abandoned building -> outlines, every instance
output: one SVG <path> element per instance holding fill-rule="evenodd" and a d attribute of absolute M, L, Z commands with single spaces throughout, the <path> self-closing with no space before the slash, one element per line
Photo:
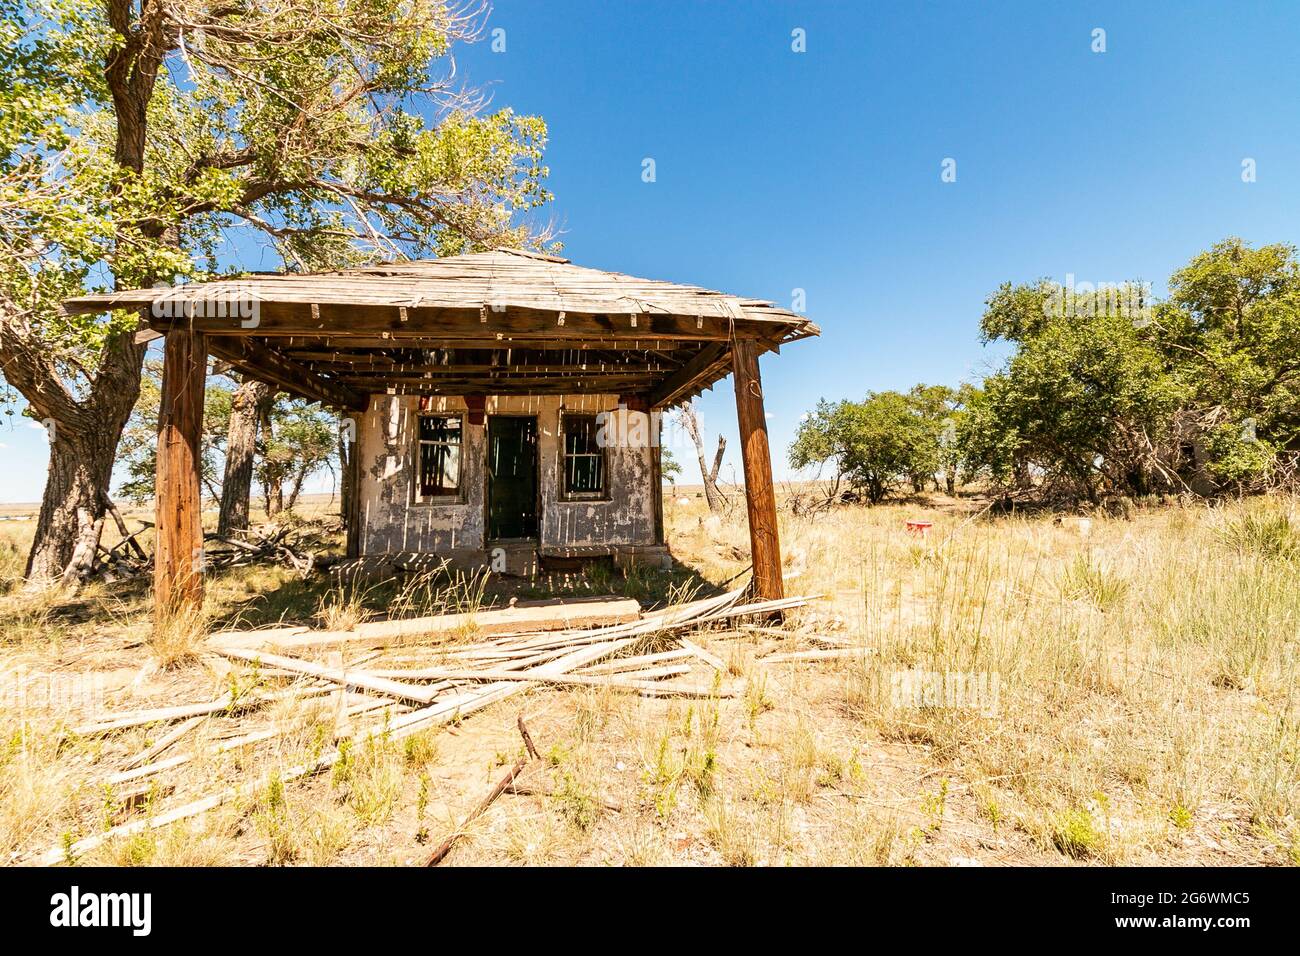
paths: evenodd
<path fill-rule="evenodd" d="M 249 377 L 341 410 L 351 440 L 352 511 L 347 520 L 349 556 L 436 555 L 527 573 L 549 558 L 613 557 L 620 564 L 665 562 L 660 465 L 660 414 L 734 373 L 756 594 L 773 599 L 782 595 L 777 521 L 758 357 L 819 331 L 807 318 L 763 301 L 577 266 L 562 258 L 518 250 L 497 251 L 316 274 L 278 274 L 78 297 L 64 307 L 80 314 L 122 307 L 142 310 L 150 334 L 165 335 L 156 492 L 156 595 L 160 607 L 200 600 L 203 576 L 193 557 L 202 549 L 198 465 L 204 383 L 209 354 Z"/>

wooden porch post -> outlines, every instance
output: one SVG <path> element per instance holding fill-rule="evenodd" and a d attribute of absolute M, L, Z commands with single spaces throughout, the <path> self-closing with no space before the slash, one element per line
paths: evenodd
<path fill-rule="evenodd" d="M 662 480 L 662 409 L 653 408 L 647 413 L 651 424 L 651 472 L 650 479 L 652 495 L 653 517 L 653 529 L 655 544 L 661 546 L 665 544 Z"/>
<path fill-rule="evenodd" d="M 207 359 L 205 334 L 176 328 L 165 335 L 163 379 L 159 412 L 155 498 L 155 620 L 199 609 L 203 596 L 201 500 L 200 492 L 201 436 Z"/>
<path fill-rule="evenodd" d="M 360 416 L 358 414 L 349 447 L 349 454 L 345 479 L 349 484 L 349 495 L 346 519 L 346 557 L 351 560 L 360 557 L 361 535 L 361 517 L 362 513 L 361 498 L 362 472 L 359 453 L 360 447 Z"/>
<path fill-rule="evenodd" d="M 734 382 L 744 470 L 755 596 L 761 600 L 781 599 L 784 595 L 776 509 L 769 446 L 758 362 L 759 346 L 754 340 L 741 339 L 734 341 L 732 350 Z"/>

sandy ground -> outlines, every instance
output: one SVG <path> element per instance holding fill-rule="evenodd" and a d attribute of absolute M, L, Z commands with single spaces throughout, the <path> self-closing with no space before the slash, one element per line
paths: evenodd
<path fill-rule="evenodd" d="M 451 834 L 524 750 L 515 722 L 522 714 L 543 756 L 464 833 L 444 865 L 770 865 L 1265 864 L 1297 861 L 1296 802 L 1300 779 L 1295 712 L 1295 567 L 1285 555 L 1228 553 L 1223 533 L 1256 505 L 1223 514 L 1179 506 L 1154 507 L 1123 518 L 1040 515 L 990 519 L 978 499 L 931 496 L 900 504 L 796 515 L 788 498 L 782 518 L 790 591 L 824 596 L 786 620 L 787 636 L 718 628 L 691 638 L 728 665 L 722 674 L 700 660 L 681 682 L 731 693 L 704 700 L 653 699 L 608 689 L 534 689 L 415 740 L 388 741 L 382 716 L 358 718 L 353 729 L 370 726 L 341 768 L 282 785 L 275 774 L 329 742 L 338 726 L 328 697 L 207 719 L 176 752 L 206 752 L 231 735 L 273 727 L 283 731 L 272 743 L 195 759 L 142 792 L 101 782 L 170 729 L 162 724 L 86 739 L 67 730 L 101 713 L 213 699 L 228 690 L 275 684 L 207 654 L 168 670 L 156 664 L 144 586 L 91 589 L 74 599 L 36 601 L 11 591 L 0 611 L 0 662 L 6 674 L 0 848 L 14 864 L 129 820 L 145 819 L 232 782 L 264 783 L 197 820 L 112 841 L 78 861 L 120 864 L 411 864 Z M 693 493 L 666 502 L 670 542 L 682 566 L 662 580 L 581 579 L 577 593 L 623 588 L 655 601 L 685 584 L 721 584 L 747 564 L 743 521 L 709 515 Z M 251 569 L 212 582 L 218 617 L 305 620 L 338 595 L 279 570 Z M 898 673 L 986 670 L 1001 677 L 995 708 L 897 705 Z M 809 634 L 852 643 L 862 658 L 765 664 L 766 654 L 819 647 Z M 44 704 L 35 698 L 52 676 L 94 681 L 95 696 Z M 927 539 L 905 531 L 912 518 L 935 522 Z M 24 703 L 11 695 L 24 673 L 33 692 Z"/>

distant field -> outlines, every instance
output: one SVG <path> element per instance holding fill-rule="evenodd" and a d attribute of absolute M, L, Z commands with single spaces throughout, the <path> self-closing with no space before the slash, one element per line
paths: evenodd
<path fill-rule="evenodd" d="M 34 520 L 39 512 L 40 502 L 28 503 L 0 503 L 0 519 L 29 518 Z M 300 496 L 299 505 L 306 510 L 317 510 L 325 508 L 338 500 L 336 495 L 325 493 L 323 494 L 304 494 Z M 153 512 L 152 501 L 137 505 L 120 500 L 114 501 L 125 514 L 148 516 Z M 205 514 L 212 511 L 215 515 L 216 504 L 205 498 L 204 505 Z M 255 496 L 253 503 L 254 520 L 258 517 L 260 506 Z"/>

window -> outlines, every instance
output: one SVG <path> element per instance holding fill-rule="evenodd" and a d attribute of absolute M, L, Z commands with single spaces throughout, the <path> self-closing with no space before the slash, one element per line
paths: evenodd
<path fill-rule="evenodd" d="M 578 498 L 602 497 L 605 493 L 605 453 L 598 441 L 599 426 L 596 415 L 564 415 L 562 420 L 563 442 L 563 493 L 565 497 Z"/>
<path fill-rule="evenodd" d="M 454 497 L 459 495 L 461 452 L 462 419 L 457 416 L 420 416 L 418 442 L 418 499 Z"/>

